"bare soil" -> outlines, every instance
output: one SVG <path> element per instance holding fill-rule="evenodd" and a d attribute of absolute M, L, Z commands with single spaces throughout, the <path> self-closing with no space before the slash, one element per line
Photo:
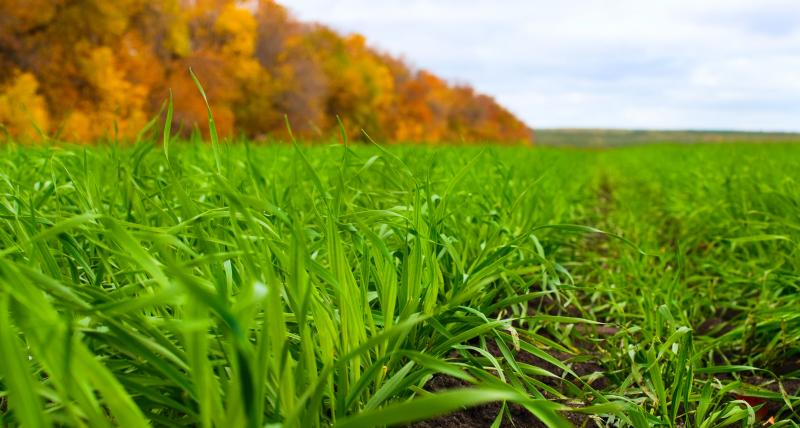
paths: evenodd
<path fill-rule="evenodd" d="M 466 409 L 433 419 L 412 424 L 407 427 L 411 428 L 481 428 L 490 427 L 502 409 L 502 403 L 491 403 Z M 547 427 L 523 407 L 516 404 L 509 403 L 507 407 L 511 418 L 504 417 L 500 425 L 503 428 L 527 427 L 534 428 Z M 436 375 L 426 385 L 426 390 L 436 392 L 470 386 L 463 381 L 446 375 Z M 579 413 L 565 412 L 561 414 L 574 425 L 580 427 L 600 427 L 591 418 Z"/>

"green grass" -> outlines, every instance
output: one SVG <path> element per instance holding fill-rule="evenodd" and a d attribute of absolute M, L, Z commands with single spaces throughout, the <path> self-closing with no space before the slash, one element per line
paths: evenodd
<path fill-rule="evenodd" d="M 708 143 L 718 144 L 767 143 L 800 143 L 800 134 L 788 132 L 762 132 L 726 131 L 660 130 L 589 129 L 588 129 L 576 128 L 578 129 L 535 129 L 535 137 L 536 143 L 541 145 L 575 147 L 613 147 L 655 143 L 664 144 L 685 144 Z"/>
<path fill-rule="evenodd" d="M 606 151 L 542 148 L 496 148 L 256 145 L 170 141 L 168 134 L 161 145 L 146 137 L 136 145 L 32 147 L 6 143 L 0 155 L 0 426 L 220 426 L 353 427 L 407 424 L 477 405 L 491 414 L 484 426 L 537 419 L 547 426 L 743 426 L 763 424 L 763 407 L 779 426 L 798 426 L 800 333 L 800 190 L 796 177 L 800 145 L 718 145 L 633 147 Z"/>

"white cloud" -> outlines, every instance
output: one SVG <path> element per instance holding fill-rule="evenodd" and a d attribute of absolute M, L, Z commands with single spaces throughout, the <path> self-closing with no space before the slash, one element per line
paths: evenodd
<path fill-rule="evenodd" d="M 324 22 L 342 31 L 357 31 L 365 34 L 375 47 L 406 57 L 413 65 L 427 68 L 450 79 L 471 83 L 479 90 L 491 94 L 534 127 L 617 127 L 800 130 L 800 7 L 795 0 L 617 0 L 555 1 L 465 0 L 411 1 L 367 0 L 293 0 L 285 4 L 301 19 Z"/>

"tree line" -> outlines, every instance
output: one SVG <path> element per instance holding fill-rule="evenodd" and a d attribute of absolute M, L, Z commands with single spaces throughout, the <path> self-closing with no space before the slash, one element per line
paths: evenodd
<path fill-rule="evenodd" d="M 111 138 L 132 139 L 160 110 L 171 89 L 173 95 L 175 132 L 188 133 L 197 128 L 206 133 L 206 110 L 189 73 L 190 66 L 202 83 L 211 103 L 218 132 L 222 135 L 243 135 L 249 138 L 285 137 L 287 117 L 295 134 L 306 139 L 324 138 L 338 132 L 337 115 L 351 138 L 361 138 L 361 129 L 374 138 L 386 141 L 452 142 L 489 141 L 515 142 L 530 141 L 531 133 L 526 125 L 488 96 L 480 94 L 467 85 L 453 85 L 427 71 L 411 67 L 402 60 L 371 47 L 360 34 L 343 35 L 321 24 L 299 22 L 282 6 L 271 0 L 244 3 L 228 0 L 2 0 L 0 10 L 0 131 L 18 139 L 40 139 L 44 134 L 62 140 L 85 142 Z"/>

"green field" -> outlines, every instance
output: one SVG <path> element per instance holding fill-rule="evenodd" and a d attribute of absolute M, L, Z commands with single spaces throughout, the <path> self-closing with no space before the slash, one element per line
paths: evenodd
<path fill-rule="evenodd" d="M 376 426 L 644 426 L 693 427 L 760 426 L 772 418 L 776 426 L 798 426 L 800 401 L 800 145 L 649 145 L 606 150 L 398 146 L 313 146 L 182 143 L 168 146 L 145 142 L 134 146 L 40 147 L 5 144 L 0 155 L 0 425 L 45 426 L 361 427 Z"/>
<path fill-rule="evenodd" d="M 800 134 L 785 132 L 756 132 L 734 131 L 643 130 L 599 129 L 538 129 L 534 131 L 537 144 L 552 146 L 583 147 L 615 147 L 632 145 L 663 144 L 685 144 L 708 143 L 718 144 L 767 143 L 800 143 Z"/>

